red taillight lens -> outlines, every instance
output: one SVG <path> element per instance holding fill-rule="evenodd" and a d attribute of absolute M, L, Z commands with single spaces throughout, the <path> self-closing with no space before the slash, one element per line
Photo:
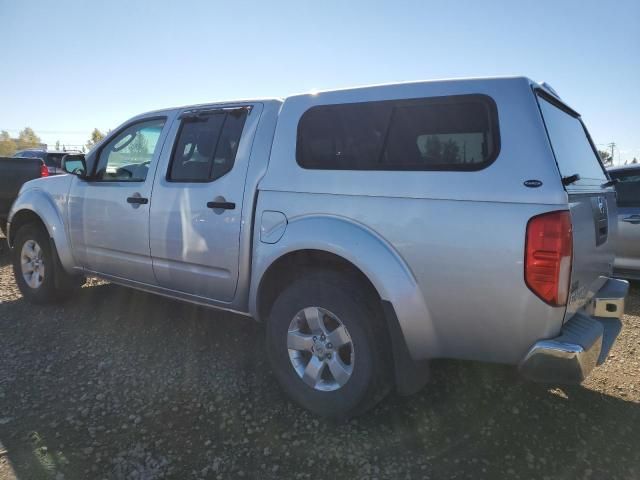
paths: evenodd
<path fill-rule="evenodd" d="M 49 176 L 49 172 L 48 167 L 44 164 L 42 164 L 41 167 L 40 172 L 40 176 L 43 177 L 47 177 Z"/>
<path fill-rule="evenodd" d="M 572 258 L 572 225 L 569 211 L 557 211 L 536 216 L 530 219 L 527 226 L 525 252 L 525 281 L 527 285 L 536 295 L 549 304 L 555 306 L 561 306 L 566 305 L 568 296 Z"/>

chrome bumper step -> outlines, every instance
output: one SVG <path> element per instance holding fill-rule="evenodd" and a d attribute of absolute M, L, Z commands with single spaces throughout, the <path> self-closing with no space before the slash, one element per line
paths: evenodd
<path fill-rule="evenodd" d="M 564 324 L 558 337 L 539 341 L 534 344 L 519 365 L 520 372 L 530 380 L 548 383 L 581 383 L 597 365 L 602 365 L 622 328 L 620 317 L 624 314 L 624 299 L 628 290 L 628 281 L 609 279 L 584 311 L 576 314 Z"/>

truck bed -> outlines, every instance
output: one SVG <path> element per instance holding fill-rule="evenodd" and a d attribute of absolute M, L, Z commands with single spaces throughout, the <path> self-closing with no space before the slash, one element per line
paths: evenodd
<path fill-rule="evenodd" d="M 4 229 L 4 225 L 11 206 L 23 184 L 28 181 L 37 178 L 41 177 L 41 168 L 43 164 L 43 160 L 36 158 L 16 158 L 0 157 L 0 228 Z"/>

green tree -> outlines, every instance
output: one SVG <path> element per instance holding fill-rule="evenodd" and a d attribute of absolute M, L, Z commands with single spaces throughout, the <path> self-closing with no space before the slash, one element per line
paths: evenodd
<path fill-rule="evenodd" d="M 635 156 L 631 162 L 631 164 L 637 164 L 638 162 L 638 160 Z"/>
<path fill-rule="evenodd" d="M 0 156 L 12 156 L 16 152 L 17 148 L 16 142 L 11 138 L 7 131 L 2 131 L 0 134 Z"/>
<path fill-rule="evenodd" d="M 610 153 L 606 151 L 600 150 L 598 150 L 598 153 L 602 161 L 602 162 L 605 166 L 609 166 L 613 164 L 613 159 Z"/>
<path fill-rule="evenodd" d="M 459 153 L 460 149 L 457 143 L 454 140 L 450 139 L 444 143 L 443 147 L 442 158 L 442 163 L 459 163 Z"/>
<path fill-rule="evenodd" d="M 26 127 L 21 131 L 20 131 L 18 136 L 17 143 L 17 147 L 19 150 L 31 148 L 39 147 L 41 143 L 41 139 L 35 133 L 32 128 Z"/>
<path fill-rule="evenodd" d="M 56 150 L 60 150 L 60 142 L 58 139 L 55 144 L 55 148 Z"/>
<path fill-rule="evenodd" d="M 437 135 L 432 136 L 428 136 L 425 147 L 425 155 L 428 161 L 431 161 L 437 163 L 441 163 L 442 157 L 442 143 Z"/>
<path fill-rule="evenodd" d="M 90 138 L 87 142 L 86 145 L 87 150 L 90 150 L 105 137 L 105 134 L 100 131 L 99 129 L 95 128 L 94 129 L 91 133 Z"/>
<path fill-rule="evenodd" d="M 139 133 L 138 133 L 131 143 L 127 146 L 128 150 L 138 158 L 142 157 L 148 154 L 148 142 L 145 136 Z"/>

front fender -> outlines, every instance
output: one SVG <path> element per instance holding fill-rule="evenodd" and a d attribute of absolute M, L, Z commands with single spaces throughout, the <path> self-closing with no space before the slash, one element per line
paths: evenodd
<path fill-rule="evenodd" d="M 317 216 L 313 215 L 289 219 L 285 232 L 280 240 L 272 244 L 262 243 L 259 238 L 255 239 L 249 307 L 251 314 L 257 318 L 258 314 L 257 301 L 258 291 L 261 279 L 270 266 L 281 257 L 289 253 L 302 250 L 316 250 L 328 252 L 343 258 L 353 264 L 371 281 L 381 298 L 391 303 L 396 313 L 400 327 L 410 354 L 415 360 L 436 356 L 437 341 L 432 321 L 421 291 L 411 271 L 402 258 L 388 242 L 372 230 L 349 219 L 333 216 Z"/>
<path fill-rule="evenodd" d="M 61 263 L 67 272 L 72 273 L 76 264 L 71 251 L 70 244 L 66 231 L 62 213 L 66 199 L 66 195 L 58 195 L 52 194 L 39 188 L 31 188 L 22 191 L 14 202 L 9 213 L 7 227 L 7 238 L 10 239 L 14 236 L 11 232 L 11 226 L 12 220 L 18 216 L 21 212 L 28 211 L 33 213 L 38 216 L 46 228 L 49 235 L 53 240 Z"/>

